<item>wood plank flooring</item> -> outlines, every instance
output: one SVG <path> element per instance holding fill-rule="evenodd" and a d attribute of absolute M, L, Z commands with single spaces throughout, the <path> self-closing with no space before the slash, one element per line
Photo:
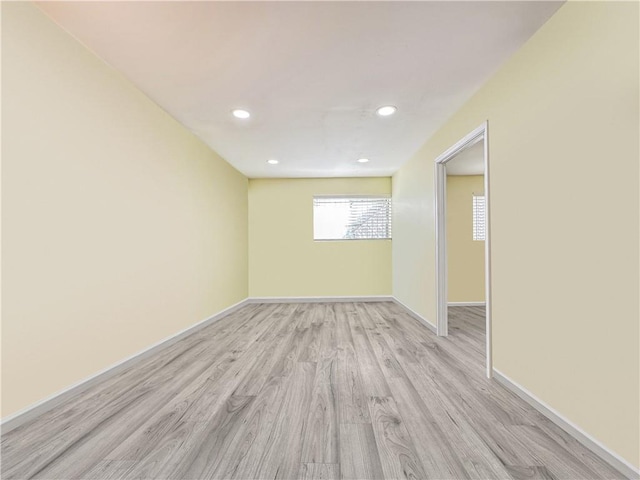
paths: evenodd
<path fill-rule="evenodd" d="M 450 337 L 440 339 L 392 302 L 371 303 L 279 304 L 250 305 L 94 387 L 2 437 L 2 479 L 17 479 L 373 479 L 611 479 L 623 477 L 497 382 L 484 378 L 484 312 L 482 307 L 450 307 Z"/>

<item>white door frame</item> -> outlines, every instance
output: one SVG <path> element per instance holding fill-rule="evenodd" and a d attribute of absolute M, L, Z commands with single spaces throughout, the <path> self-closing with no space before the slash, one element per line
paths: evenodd
<path fill-rule="evenodd" d="M 435 207 L 436 239 L 436 284 L 437 306 L 437 336 L 448 336 L 448 277 L 446 227 L 446 163 L 463 150 L 477 142 L 484 140 L 484 184 L 486 229 L 485 234 L 485 291 L 486 313 L 486 370 L 488 379 L 492 377 L 492 363 L 491 294 L 491 276 L 490 221 L 489 161 L 488 120 L 475 129 L 435 159 Z"/>

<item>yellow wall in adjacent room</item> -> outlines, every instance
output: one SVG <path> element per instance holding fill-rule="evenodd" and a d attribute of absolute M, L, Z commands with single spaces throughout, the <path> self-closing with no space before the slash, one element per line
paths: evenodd
<path fill-rule="evenodd" d="M 174 120 L 125 79 L 52 22 L 32 4 L 23 2 L 2 2 L 2 217 L 3 227 L 2 250 L 2 414 L 4 418 L 246 298 L 247 294 L 247 179 Z"/>
<path fill-rule="evenodd" d="M 448 302 L 485 302 L 484 286 L 485 282 L 484 258 L 485 252 L 485 241 L 473 241 L 473 193 L 483 195 L 484 187 L 484 175 L 448 175 L 446 189 L 447 197 L 446 206 L 447 246 L 448 288 Z"/>
<path fill-rule="evenodd" d="M 382 240 L 313 241 L 313 196 L 334 194 L 347 195 L 391 194 L 391 178 L 339 178 L 330 179 L 250 179 L 249 184 L 249 291 L 251 297 L 344 296 L 391 295 L 391 240 Z"/>
<path fill-rule="evenodd" d="M 639 4 L 635 2 L 567 2 L 393 177 L 394 207 L 393 276 L 394 296 L 435 324 L 436 315 L 433 163 L 437 156 L 488 119 L 492 256 L 493 350 L 495 368 L 519 384 L 636 468 L 640 465 L 639 196 L 640 119 L 639 110 Z"/>

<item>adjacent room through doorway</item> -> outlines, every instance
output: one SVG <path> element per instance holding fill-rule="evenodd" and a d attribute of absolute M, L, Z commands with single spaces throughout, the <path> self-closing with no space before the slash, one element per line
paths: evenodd
<path fill-rule="evenodd" d="M 448 273 L 447 277 L 448 287 L 447 292 L 449 334 L 454 338 L 470 342 L 470 348 L 477 350 L 480 355 L 479 362 L 484 362 L 486 312 L 485 307 L 485 213 L 484 178 L 484 142 L 481 140 L 461 152 L 446 164 L 446 232 Z"/>
<path fill-rule="evenodd" d="M 491 377 L 491 343 L 490 310 L 487 306 L 490 289 L 490 269 L 488 237 L 488 171 L 487 124 L 485 123 L 462 139 L 436 159 L 437 209 L 436 227 L 437 231 L 438 285 L 438 335 L 444 336 L 451 335 L 455 339 L 468 343 L 468 349 L 478 354 L 478 363 L 486 363 L 487 376 Z"/>

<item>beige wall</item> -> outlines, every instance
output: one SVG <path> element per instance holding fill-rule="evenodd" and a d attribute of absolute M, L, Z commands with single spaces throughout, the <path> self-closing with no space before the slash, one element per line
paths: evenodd
<path fill-rule="evenodd" d="M 446 186 L 447 200 L 446 205 L 448 284 L 448 302 L 485 302 L 484 281 L 485 272 L 484 267 L 485 242 L 473 240 L 473 219 L 472 198 L 473 194 L 482 194 L 484 190 L 484 175 L 449 175 L 446 180 Z"/>
<path fill-rule="evenodd" d="M 437 156 L 488 118 L 490 157 L 494 366 L 636 467 L 640 464 L 639 417 L 639 236 L 639 46 L 638 3 L 568 2 L 519 50 L 477 94 L 439 130 L 393 178 L 395 222 L 393 248 L 394 296 L 435 323 L 433 161 Z"/>
<path fill-rule="evenodd" d="M 313 216 L 312 203 L 314 195 L 329 194 L 391 194 L 391 178 L 340 178 L 336 179 L 258 179 L 249 181 L 249 295 L 255 297 L 391 295 L 391 240 L 313 241 Z"/>
<path fill-rule="evenodd" d="M 3 276 L 2 347 L 3 416 L 13 413 L 99 371 L 247 297 L 247 180 L 117 73 L 56 26 L 32 4 L 3 1 L 2 116 L 3 123 L 2 168 Z"/>

